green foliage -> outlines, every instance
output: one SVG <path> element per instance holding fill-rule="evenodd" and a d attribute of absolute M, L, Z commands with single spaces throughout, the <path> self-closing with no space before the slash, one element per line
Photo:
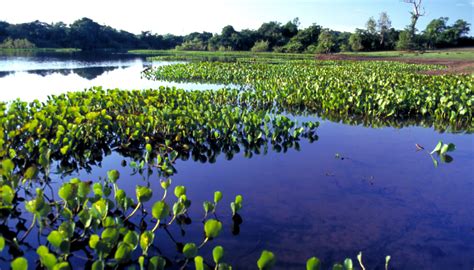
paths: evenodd
<path fill-rule="evenodd" d="M 166 264 L 166 260 L 163 258 L 159 256 L 155 256 L 151 258 L 150 259 L 148 269 L 149 270 L 161 270 L 165 269 Z"/>
<path fill-rule="evenodd" d="M 8 37 L 1 43 L 0 44 L 0 49 L 32 49 L 36 47 L 33 43 L 26 39 L 12 39 Z"/>
<path fill-rule="evenodd" d="M 154 233 L 150 231 L 144 231 L 140 236 L 140 246 L 144 254 L 146 255 L 149 247 L 153 244 L 154 238 Z"/>
<path fill-rule="evenodd" d="M 12 204 L 15 194 L 13 190 L 10 186 L 6 185 L 2 185 L 4 186 L 0 186 L 0 209 L 8 209 L 12 208 Z"/>
<path fill-rule="evenodd" d="M 186 194 L 186 188 L 183 186 L 176 186 L 174 190 L 174 193 L 177 198 L 180 198 L 181 196 Z"/>
<path fill-rule="evenodd" d="M 116 170 L 110 170 L 107 172 L 108 180 L 114 183 L 119 179 L 120 175 L 120 173 Z"/>
<path fill-rule="evenodd" d="M 264 52 L 269 51 L 269 47 L 270 45 L 268 41 L 257 41 L 251 49 L 252 52 Z"/>
<path fill-rule="evenodd" d="M 198 247 L 193 243 L 187 243 L 183 248 L 183 252 L 184 256 L 188 259 L 192 259 L 197 256 L 198 252 Z"/>
<path fill-rule="evenodd" d="M 50 253 L 49 249 L 45 246 L 39 246 L 37 249 L 37 254 L 39 255 L 41 264 L 49 270 L 52 270 L 57 263 L 57 259 L 54 254 Z"/>
<path fill-rule="evenodd" d="M 319 35 L 318 39 L 318 43 L 316 51 L 318 53 L 323 53 L 328 54 L 326 53 L 334 52 L 335 50 L 336 43 L 334 34 L 330 31 L 329 30 L 325 30 Z"/>
<path fill-rule="evenodd" d="M 238 211 L 242 208 L 242 204 L 243 198 L 241 195 L 237 195 L 235 198 L 234 202 L 231 202 L 231 208 L 233 215 L 236 215 Z"/>
<path fill-rule="evenodd" d="M 5 241 L 4 237 L 0 235 L 0 252 L 2 252 L 5 246 Z"/>
<path fill-rule="evenodd" d="M 458 75 L 436 76 L 428 76 L 416 73 L 424 70 L 438 68 L 434 66 L 424 66 L 393 62 L 370 61 L 362 62 L 339 62 L 287 61 L 278 65 L 262 63 L 194 63 L 163 66 L 149 72 L 148 76 L 159 80 L 188 81 L 201 81 L 221 83 L 248 84 L 252 86 L 251 90 L 240 92 L 238 100 L 240 104 L 251 104 L 255 108 L 267 108 L 272 105 L 275 110 L 291 111 L 303 107 L 307 111 L 320 114 L 324 117 L 338 121 L 347 117 L 353 119 L 357 116 L 372 119 L 370 124 L 388 123 L 392 124 L 398 120 L 423 119 L 428 122 L 434 123 L 436 128 L 459 127 L 463 130 L 473 130 L 472 81 L 469 76 Z M 309 83 L 307 78 L 319 78 Z"/>
<path fill-rule="evenodd" d="M 160 220 L 164 219 L 164 218 L 168 217 L 169 213 L 169 206 L 163 201 L 159 201 L 155 203 L 152 208 L 152 215 L 155 219 Z"/>
<path fill-rule="evenodd" d="M 216 264 L 219 264 L 221 261 L 224 255 L 224 250 L 222 246 L 215 246 L 212 252 L 213 256 L 213 259 Z"/>
<path fill-rule="evenodd" d="M 219 235 L 222 229 L 222 224 L 221 222 L 214 219 L 210 219 L 205 222 L 204 229 L 206 237 L 210 239 L 215 238 Z"/>
<path fill-rule="evenodd" d="M 216 204 L 220 201 L 221 201 L 223 196 L 222 192 L 218 191 L 215 191 L 214 194 L 214 203 Z"/>
<path fill-rule="evenodd" d="M 196 270 L 204 270 L 206 269 L 204 265 L 204 260 L 201 256 L 197 256 L 194 258 L 195 266 Z"/>
<path fill-rule="evenodd" d="M 320 270 L 321 268 L 321 264 L 319 259 L 315 257 L 311 257 L 313 258 L 308 259 L 306 265 L 306 269 L 309 270 Z"/>
<path fill-rule="evenodd" d="M 136 188 L 136 195 L 138 202 L 142 203 L 146 202 L 150 200 L 153 194 L 152 190 L 148 187 L 141 186 L 137 185 Z"/>
<path fill-rule="evenodd" d="M 263 270 L 268 270 L 272 268 L 275 264 L 276 263 L 276 259 L 273 253 L 269 251 L 265 250 L 263 250 L 261 255 L 257 262 L 258 269 Z"/>
<path fill-rule="evenodd" d="M 25 258 L 21 257 L 19 257 L 17 258 L 11 262 L 11 266 L 12 270 L 27 270 L 28 268 L 28 262 Z"/>

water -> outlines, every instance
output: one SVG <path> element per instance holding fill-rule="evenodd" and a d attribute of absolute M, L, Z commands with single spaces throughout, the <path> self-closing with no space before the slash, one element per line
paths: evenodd
<path fill-rule="evenodd" d="M 73 91 L 80 91 L 96 86 L 101 86 L 105 89 L 145 89 L 156 88 L 160 86 L 173 86 L 185 89 L 216 89 L 221 88 L 225 85 L 203 84 L 175 83 L 145 80 L 141 75 L 141 71 L 149 67 L 169 64 L 173 62 L 147 62 L 145 57 L 122 54 L 72 53 L 68 54 L 48 53 L 39 53 L 30 55 L 0 55 L 0 101 L 9 101 L 19 98 L 24 101 L 45 100 L 48 96 Z"/>
<path fill-rule="evenodd" d="M 359 251 L 363 251 L 363 259 L 368 269 L 384 269 L 384 255 L 392 255 L 391 269 L 471 269 L 474 265 L 474 136 L 469 134 L 439 133 L 430 128 L 413 127 L 397 128 L 373 128 L 323 121 L 317 131 L 320 139 L 312 143 L 302 140 L 300 152 L 292 148 L 286 153 L 278 153 L 270 150 L 267 155 L 255 155 L 249 159 L 241 153 L 229 161 L 221 154 L 213 164 L 179 160 L 176 165 L 178 172 L 173 178 L 173 185 L 185 185 L 192 203 L 190 215 L 194 223 L 185 227 L 186 235 L 182 237 L 177 225 L 170 231 L 177 242 L 202 242 L 202 201 L 213 199 L 213 192 L 218 189 L 224 193 L 224 200 L 218 207 L 218 213 L 224 224 L 223 234 L 205 246 L 201 253 L 210 262 L 212 247 L 219 244 L 225 247 L 225 260 L 237 269 L 255 269 L 257 259 L 263 249 L 272 250 L 277 257 L 277 269 L 303 269 L 308 257 L 317 256 L 322 260 L 324 269 L 330 269 L 329 262 L 342 262 L 346 256 L 355 259 Z M 136 184 L 146 184 L 141 175 L 132 175 L 130 167 L 120 167 L 120 163 L 125 157 L 113 152 L 89 172 L 81 171 L 63 179 L 77 176 L 84 180 L 95 180 L 106 175 L 107 170 L 117 168 L 122 172 L 119 186 L 133 196 Z M 124 56 L 125 60 L 97 61 L 100 68 L 114 68 L 86 82 L 96 83 L 101 76 L 114 76 L 120 72 L 124 78 L 123 85 L 137 83 L 137 86 L 120 87 L 121 81 L 110 82 L 104 79 L 103 83 L 114 83 L 121 88 L 139 88 L 149 83 L 137 78 L 137 74 L 147 63 L 140 58 Z M 427 151 L 416 151 L 415 144 L 420 144 L 430 151 L 439 140 L 456 144 L 457 150 L 452 154 L 454 161 L 449 164 L 440 164 L 436 169 Z M 243 219 L 238 236 L 232 235 L 229 204 L 237 193 L 244 195 L 244 206 L 241 213 Z M 176 253 L 173 242 L 163 230 L 158 230 L 156 242 L 165 255 L 172 259 Z M 46 75 L 50 85 L 65 85 L 78 89 L 68 77 L 85 68 L 75 68 L 67 75 L 60 74 Z M 154 201 L 162 196 L 157 177 L 153 174 L 150 180 L 155 193 Z M 25 72 L 19 71 L 0 78 L 0 92 L 4 92 L 2 80 Z M 73 257 L 74 265 L 83 265 L 83 261 Z M 56 65 L 46 61 L 45 66 L 50 67 Z M 64 65 L 70 65 L 70 60 L 64 60 Z M 28 258 L 36 258 L 33 251 Z M 56 175 L 55 180 L 61 182 L 60 177 Z M 54 75 L 63 78 L 56 81 Z M 30 237 L 33 245 L 36 237 Z M 32 76 L 40 76 L 33 73 L 26 73 Z M 52 94 L 42 92 L 37 95 Z M 3 63 L 0 67 L 9 66 Z"/>

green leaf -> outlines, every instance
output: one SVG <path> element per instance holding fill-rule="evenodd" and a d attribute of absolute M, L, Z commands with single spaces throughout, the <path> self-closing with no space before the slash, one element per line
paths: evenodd
<path fill-rule="evenodd" d="M 146 148 L 145 146 L 147 152 L 150 153 L 152 152 L 152 148 L 151 144 L 146 144 Z"/>
<path fill-rule="evenodd" d="M 92 249 L 96 249 L 97 245 L 100 240 L 100 237 L 98 235 L 94 234 L 92 236 L 91 234 L 89 241 L 89 245 Z"/>
<path fill-rule="evenodd" d="M 74 188 L 73 184 L 69 183 L 64 183 L 59 189 L 58 194 L 60 198 L 67 202 L 73 199 L 75 195 L 74 192 Z"/>
<path fill-rule="evenodd" d="M 216 264 L 219 264 L 221 261 L 224 255 L 224 250 L 222 246 L 217 246 L 213 249 L 212 253 L 213 255 L 213 259 Z"/>
<path fill-rule="evenodd" d="M 137 232 L 129 230 L 127 233 L 124 237 L 123 241 L 131 246 L 133 250 L 138 246 L 139 238 L 139 236 Z"/>
<path fill-rule="evenodd" d="M 222 200 L 223 196 L 222 192 L 218 191 L 215 191 L 214 194 L 214 201 L 216 204 L 220 201 Z"/>
<path fill-rule="evenodd" d="M 95 218 L 102 220 L 103 220 L 107 217 L 108 209 L 108 204 L 106 200 L 102 198 L 91 205 L 91 215 Z"/>
<path fill-rule="evenodd" d="M 102 239 L 107 241 L 112 244 L 118 243 L 117 242 L 118 240 L 120 235 L 118 229 L 113 227 L 108 227 L 102 231 L 101 237 Z"/>
<path fill-rule="evenodd" d="M 232 266 L 229 265 L 224 263 L 221 263 L 217 265 L 217 269 L 220 270 L 232 270 Z"/>
<path fill-rule="evenodd" d="M 444 155 L 447 151 L 449 147 L 449 145 L 445 144 L 443 144 L 439 152 L 440 155 Z"/>
<path fill-rule="evenodd" d="M 102 197 L 103 195 L 104 194 L 102 185 L 99 183 L 94 183 L 93 187 L 93 191 L 96 196 L 98 197 Z"/>
<path fill-rule="evenodd" d="M 24 178 L 28 180 L 31 179 L 35 178 L 37 175 L 37 171 L 38 171 L 36 166 L 33 165 L 29 167 L 28 168 L 25 173 L 24 176 Z"/>
<path fill-rule="evenodd" d="M 15 165 L 12 160 L 8 159 L 6 159 L 1 162 L 1 163 L 4 174 L 5 176 L 5 172 L 7 174 L 11 174 L 13 171 L 15 167 Z"/>
<path fill-rule="evenodd" d="M 204 267 L 204 261 L 203 257 L 199 256 L 197 256 L 194 258 L 195 266 L 196 270 L 202 270 L 206 269 Z"/>
<path fill-rule="evenodd" d="M 311 258 L 307 260 L 306 267 L 307 270 L 320 270 L 321 268 L 321 264 L 320 260 L 316 257 L 311 257 Z"/>
<path fill-rule="evenodd" d="M 92 270 L 104 270 L 105 268 L 105 264 L 102 260 L 99 260 L 95 261 L 92 265 Z"/>
<path fill-rule="evenodd" d="M 86 199 L 89 194 L 91 189 L 90 188 L 90 183 L 83 182 L 79 182 L 77 185 L 77 195 L 81 201 L 85 201 L 83 200 Z"/>
<path fill-rule="evenodd" d="M 147 187 L 137 185 L 136 188 L 136 194 L 137 200 L 141 203 L 143 203 L 149 201 L 151 198 L 153 193 L 151 189 Z"/>
<path fill-rule="evenodd" d="M 17 258 L 11 262 L 11 266 L 12 270 L 27 270 L 28 268 L 28 262 L 25 258 L 21 257 L 19 257 Z"/>
<path fill-rule="evenodd" d="M 442 141 L 439 141 L 437 145 L 435 147 L 431 153 L 432 154 L 440 151 L 442 146 L 443 146 L 443 145 Z"/>
<path fill-rule="evenodd" d="M 122 242 L 118 245 L 118 247 L 115 253 L 114 258 L 116 260 L 120 263 L 122 263 L 130 260 L 133 249 L 128 243 Z"/>
<path fill-rule="evenodd" d="M 333 268 L 331 269 L 334 270 L 344 270 L 343 267 L 343 265 L 339 264 L 334 264 Z"/>
<path fill-rule="evenodd" d="M 208 201 L 205 201 L 203 204 L 203 206 L 205 213 L 208 213 L 214 210 L 214 204 Z"/>
<path fill-rule="evenodd" d="M 174 190 L 174 193 L 177 198 L 180 198 L 181 196 L 186 194 L 186 188 L 183 186 L 176 186 Z"/>
<path fill-rule="evenodd" d="M 89 211 L 89 209 L 85 208 L 84 208 L 78 213 L 79 221 L 83 224 L 84 228 L 88 228 L 91 224 L 92 220 L 92 217 Z"/>
<path fill-rule="evenodd" d="M 161 187 L 165 190 L 168 189 L 171 184 L 171 179 L 166 179 L 168 180 L 160 181 L 160 183 Z"/>
<path fill-rule="evenodd" d="M 353 267 L 353 263 L 351 259 L 350 258 L 346 258 L 344 261 L 344 266 L 345 270 L 351 270 L 355 269 Z"/>
<path fill-rule="evenodd" d="M 47 238 L 47 239 L 54 247 L 58 248 L 60 247 L 62 243 L 65 239 L 64 235 L 59 232 L 60 231 L 54 230 L 52 231 L 51 231 Z"/>
<path fill-rule="evenodd" d="M 169 216 L 169 206 L 163 201 L 158 201 L 153 205 L 152 210 L 152 215 L 155 219 L 160 220 L 161 220 Z"/>
<path fill-rule="evenodd" d="M 272 252 L 265 250 L 263 250 L 261 255 L 257 262 L 257 265 L 260 270 L 266 270 L 271 269 L 274 265 L 276 261 L 274 254 Z"/>
<path fill-rule="evenodd" d="M 66 238 L 72 238 L 72 237 L 74 233 L 75 227 L 75 223 L 68 221 L 66 221 L 62 223 L 61 224 L 58 228 L 58 231 Z"/>
<path fill-rule="evenodd" d="M 2 235 L 1 237 L 0 235 L 0 252 L 3 251 L 3 250 L 5 246 L 5 240 Z"/>
<path fill-rule="evenodd" d="M 54 264 L 53 270 L 70 270 L 71 268 L 68 262 L 61 262 L 59 263 L 55 265 Z"/>
<path fill-rule="evenodd" d="M 10 186 L 6 185 L 2 185 L 4 186 L 0 186 L 0 208 L 1 210 L 2 206 L 11 206 L 12 203 L 14 198 L 15 194 L 13 190 Z"/>
<path fill-rule="evenodd" d="M 150 231 L 144 231 L 140 236 L 140 246 L 144 254 L 146 255 L 147 253 L 148 248 L 152 245 L 154 238 L 154 233 Z"/>
<path fill-rule="evenodd" d="M 191 259 L 197 256 L 198 252 L 198 250 L 197 246 L 193 243 L 188 243 L 184 246 L 183 251 L 184 256 L 188 259 Z"/>
<path fill-rule="evenodd" d="M 210 219 L 206 221 L 204 227 L 206 237 L 212 239 L 212 238 L 216 238 L 220 233 L 222 228 L 222 224 L 221 222 L 214 219 Z"/>
<path fill-rule="evenodd" d="M 177 215 L 183 214 L 186 208 L 184 204 L 181 202 L 176 202 L 173 206 L 173 215 L 175 216 L 179 216 Z"/>
<path fill-rule="evenodd" d="M 148 267 L 148 270 L 164 270 L 166 265 L 166 260 L 163 258 L 159 256 L 155 256 L 151 258 L 150 259 Z"/>
<path fill-rule="evenodd" d="M 116 170 L 109 170 L 107 173 L 108 180 L 114 183 L 116 183 L 116 182 L 119 178 L 120 177 L 120 173 Z"/>
<path fill-rule="evenodd" d="M 47 247 L 42 245 L 37 248 L 37 254 L 39 255 L 41 264 L 47 268 L 47 269 L 52 270 L 57 263 L 57 259 L 54 255 L 50 253 Z"/>

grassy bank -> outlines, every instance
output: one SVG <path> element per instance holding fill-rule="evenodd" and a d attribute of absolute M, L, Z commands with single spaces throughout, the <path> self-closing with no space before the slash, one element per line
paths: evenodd
<path fill-rule="evenodd" d="M 459 60 L 474 61 L 474 48 L 464 48 L 460 49 L 453 49 L 437 50 L 408 52 L 409 51 L 389 51 L 367 52 L 345 52 L 340 54 L 353 56 L 374 57 L 395 57 L 417 59 L 432 59 L 455 60 Z"/>

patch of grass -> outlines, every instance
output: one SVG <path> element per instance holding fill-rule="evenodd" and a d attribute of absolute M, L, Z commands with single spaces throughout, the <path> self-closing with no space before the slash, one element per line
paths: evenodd
<path fill-rule="evenodd" d="M 353 56 L 378 57 L 396 57 L 418 59 L 432 59 L 455 60 L 474 60 L 474 48 L 463 48 L 461 49 L 452 49 L 438 50 L 409 52 L 405 51 L 388 51 L 366 52 L 345 52 L 341 54 Z"/>

